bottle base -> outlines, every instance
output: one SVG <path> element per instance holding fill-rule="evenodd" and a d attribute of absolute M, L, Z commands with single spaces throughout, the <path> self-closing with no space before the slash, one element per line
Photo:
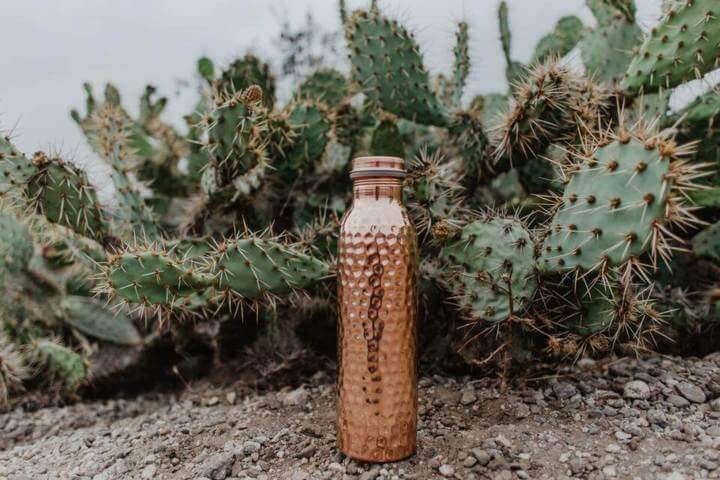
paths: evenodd
<path fill-rule="evenodd" d="M 416 448 L 415 446 L 404 448 L 389 449 L 365 450 L 348 449 L 343 447 L 342 445 L 338 445 L 338 449 L 345 455 L 355 460 L 376 463 L 387 463 L 400 461 L 408 458 L 416 453 Z"/>

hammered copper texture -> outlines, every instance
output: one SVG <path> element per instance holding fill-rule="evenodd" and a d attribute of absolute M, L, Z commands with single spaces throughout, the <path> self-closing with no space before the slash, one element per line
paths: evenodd
<path fill-rule="evenodd" d="M 416 445 L 417 405 L 416 328 L 416 274 L 417 252 L 415 231 L 402 204 L 400 180 L 364 179 L 355 182 L 354 203 L 343 220 L 340 233 L 338 274 L 339 302 L 338 343 L 339 355 L 337 429 L 338 446 L 347 456 L 366 461 L 384 462 L 403 459 L 414 453 Z"/>

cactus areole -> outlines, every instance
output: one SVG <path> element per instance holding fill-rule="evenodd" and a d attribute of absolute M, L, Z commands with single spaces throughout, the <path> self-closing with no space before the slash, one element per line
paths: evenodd
<path fill-rule="evenodd" d="M 402 201 L 402 181 L 405 176 L 404 161 L 396 157 L 361 157 L 353 160 L 353 204 L 342 221 L 339 246 L 338 281 L 340 312 L 338 335 L 340 365 L 338 377 L 337 435 L 339 448 L 348 456 L 365 461 L 384 462 L 399 460 L 412 455 L 416 448 L 417 404 L 416 331 L 416 267 L 417 259 L 416 234 Z"/>

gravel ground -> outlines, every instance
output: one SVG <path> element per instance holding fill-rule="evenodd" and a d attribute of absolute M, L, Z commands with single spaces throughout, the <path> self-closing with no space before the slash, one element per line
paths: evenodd
<path fill-rule="evenodd" d="M 501 394 L 490 379 L 427 377 L 420 381 L 419 449 L 415 456 L 403 462 L 379 465 L 362 464 L 343 457 L 334 446 L 334 393 L 331 373 L 320 371 L 299 388 L 240 396 L 237 387 L 218 387 L 200 381 L 179 394 L 154 394 L 131 399 L 77 404 L 60 408 L 46 408 L 30 413 L 18 409 L 0 417 L 0 479 L 251 479 L 280 480 L 345 479 L 373 480 L 454 478 L 459 479 L 511 479 L 602 478 L 658 479 L 720 478 L 720 353 L 701 359 L 678 359 L 662 357 L 623 359 L 600 365 L 587 359 L 555 376 L 527 381 Z"/>

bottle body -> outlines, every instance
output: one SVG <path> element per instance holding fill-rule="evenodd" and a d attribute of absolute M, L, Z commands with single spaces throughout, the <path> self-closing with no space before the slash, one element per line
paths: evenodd
<path fill-rule="evenodd" d="M 355 178 L 353 205 L 343 218 L 339 242 L 338 286 L 339 300 L 338 342 L 339 358 L 337 427 L 339 448 L 350 457 L 366 461 L 385 462 L 403 459 L 414 453 L 416 445 L 417 405 L 417 377 L 416 354 L 417 336 L 416 291 L 417 244 L 415 231 L 402 203 L 401 180 L 394 178 Z"/>

